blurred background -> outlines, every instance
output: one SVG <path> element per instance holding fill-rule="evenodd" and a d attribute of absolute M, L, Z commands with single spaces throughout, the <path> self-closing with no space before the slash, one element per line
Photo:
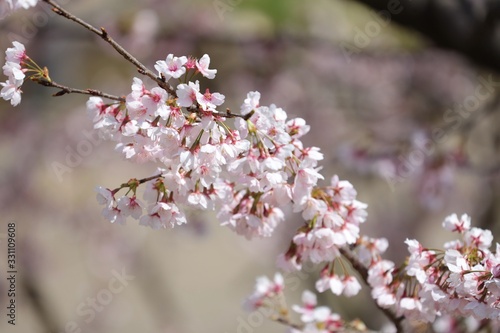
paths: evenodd
<path fill-rule="evenodd" d="M 248 91 L 260 90 L 262 106 L 274 103 L 286 110 L 290 117 L 304 117 L 312 129 L 304 144 L 320 147 L 325 155 L 324 174 L 327 178 L 335 174 L 354 183 L 360 200 L 368 204 L 369 219 L 362 229 L 365 234 L 389 239 L 388 258 L 401 262 L 406 255 L 405 238 L 416 238 L 429 247 L 440 247 L 453 236 L 441 230 L 442 219 L 452 213 L 472 215 L 473 225 L 490 229 L 498 236 L 499 160 L 498 78 L 492 64 L 450 42 L 447 49 L 440 48 L 445 37 L 433 38 L 425 30 L 402 27 L 394 21 L 405 17 L 405 2 L 380 15 L 355 1 L 321 0 L 310 2 L 294 0 L 198 0 L 194 1 L 64 0 L 65 8 L 96 26 L 102 26 L 149 68 L 168 54 L 201 56 L 209 53 L 218 78 L 205 84 L 227 96 L 225 106 L 237 111 Z M 302 221 L 291 213 L 272 238 L 248 242 L 217 223 L 213 214 L 191 212 L 187 226 L 157 232 L 131 221 L 125 226 L 110 224 L 101 217 L 94 190 L 97 185 L 114 188 L 131 178 L 148 177 L 156 166 L 130 164 L 114 151 L 114 144 L 95 138 L 85 110 L 86 95 L 51 96 L 55 91 L 28 82 L 23 85 L 23 102 L 15 109 L 7 102 L 0 102 L 0 234 L 1 258 L 0 300 L 2 311 L 0 332 L 60 333 L 65 332 L 120 332 L 183 333 L 187 332 L 260 333 L 285 331 L 283 326 L 264 319 L 261 314 L 248 314 L 241 309 L 242 300 L 252 291 L 256 276 L 275 274 L 275 257 L 286 249 L 288 242 Z M 0 49 L 5 50 L 14 39 L 26 44 L 28 55 L 49 69 L 53 80 L 75 88 L 92 88 L 118 95 L 128 94 L 135 69 L 90 32 L 51 13 L 42 3 L 37 8 L 19 12 L 0 20 Z M 349 319 L 361 318 L 373 330 L 383 330 L 386 319 L 371 303 L 368 291 L 349 300 L 324 293 L 318 301 Z M 17 223 L 17 326 L 8 325 L 5 314 L 7 288 L 5 259 L 7 223 Z M 313 290 L 319 272 L 313 269 L 288 288 L 289 304 L 298 304 L 303 289 Z M 456 22 L 457 17 L 450 15 L 449 22 Z"/>

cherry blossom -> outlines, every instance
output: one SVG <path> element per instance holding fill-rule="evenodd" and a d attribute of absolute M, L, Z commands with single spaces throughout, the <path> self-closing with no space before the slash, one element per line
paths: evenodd
<path fill-rule="evenodd" d="M 249 296 L 245 302 L 244 307 L 248 310 L 253 311 L 264 305 L 265 301 L 273 298 L 281 294 L 284 288 L 284 281 L 283 277 L 280 273 L 276 273 L 273 280 L 270 280 L 267 276 L 262 276 L 258 278 L 253 293 Z"/>
<path fill-rule="evenodd" d="M 277 259 L 277 266 L 286 271 L 300 271 L 306 261 L 323 266 L 315 286 L 318 292 L 330 292 L 338 296 L 355 296 L 361 289 L 360 279 L 367 283 L 377 306 L 393 316 L 394 324 L 401 318 L 432 323 L 446 331 L 465 318 L 473 324 L 488 323 L 494 332 L 500 327 L 500 244 L 492 252 L 493 236 L 491 231 L 471 226 L 471 217 L 452 214 L 444 219 L 441 226 L 458 238 L 438 248 L 430 249 L 416 239 L 405 240 L 410 256 L 399 266 L 382 256 L 389 246 L 385 238 L 372 238 L 362 234 L 361 225 L 367 221 L 367 205 L 356 198 L 358 194 L 352 183 L 335 175 L 325 181 L 320 162 L 325 158 L 318 147 L 306 147 L 301 140 L 311 129 L 303 118 L 288 119 L 288 113 L 276 105 L 261 105 L 259 91 L 248 92 L 238 112 L 218 110 L 225 101 L 225 96 L 202 86 L 197 76 L 215 79 L 217 69 L 210 69 L 210 57 L 206 54 L 199 58 L 169 55 L 165 59 L 156 61 L 154 66 L 159 76 L 149 75 L 159 86 L 150 87 L 139 78 L 133 78 L 129 92 L 119 97 L 102 94 L 90 97 L 86 104 L 89 117 L 102 137 L 115 142 L 115 150 L 128 160 L 137 163 L 148 163 L 156 166 L 156 173 L 140 180 L 133 178 L 114 189 L 96 187 L 96 198 L 105 219 L 114 224 L 125 224 L 128 218 L 137 220 L 139 224 L 154 229 L 172 228 L 188 223 L 186 212 L 193 209 L 214 212 L 219 224 L 248 239 L 271 237 L 286 218 L 286 211 L 299 212 L 304 221 L 291 238 L 287 246 Z M 302 305 L 295 305 L 291 308 L 300 315 L 301 324 L 292 324 L 284 304 L 285 278 L 277 272 L 273 280 L 259 276 L 254 291 L 245 302 L 247 309 L 254 310 L 264 306 L 278 309 L 276 320 L 289 326 L 289 332 L 335 332 L 345 329 L 363 327 L 357 321 L 347 322 L 329 308 L 317 305 L 317 296 L 308 290 L 302 294 Z M 8 79 L 1 84 L 0 96 L 15 106 L 21 102 L 21 87 L 26 78 L 51 80 L 46 73 L 27 56 L 24 45 L 13 41 L 13 47 L 7 49 L 3 73 Z M 36 0 L 8 0 L 11 9 L 26 8 L 36 5 Z M 142 200 L 137 198 L 139 186 L 143 188 Z M 165 83 L 172 78 L 177 79 L 175 83 Z M 104 96 L 114 101 L 105 103 Z"/>
<path fill-rule="evenodd" d="M 217 72 L 217 70 L 215 69 L 210 69 L 208 68 L 210 64 L 210 59 L 209 55 L 205 54 L 200 59 L 196 61 L 196 67 L 199 72 L 205 77 L 209 79 L 214 79 Z"/>
<path fill-rule="evenodd" d="M 25 73 L 27 70 L 24 63 L 30 59 L 26 54 L 24 45 L 16 41 L 13 42 L 13 47 L 7 49 L 5 53 L 6 64 L 2 67 L 4 75 L 8 77 L 7 81 L 3 82 L 0 82 L 2 88 L 0 92 L 0 97 L 5 100 L 10 101 L 12 106 L 17 106 L 21 101 L 21 87 L 26 76 Z"/>
<path fill-rule="evenodd" d="M 186 68 L 184 66 L 187 62 L 187 57 L 185 56 L 177 57 L 170 53 L 165 60 L 161 60 L 157 61 L 154 67 L 158 71 L 159 75 L 165 76 L 166 81 L 173 77 L 174 78 L 180 78 L 186 72 Z"/>
<path fill-rule="evenodd" d="M 21 101 L 21 94 L 22 92 L 20 88 L 22 81 L 13 81 L 9 79 L 5 82 L 0 82 L 0 84 L 2 88 L 0 92 L 0 97 L 1 97 L 5 100 L 10 100 L 12 106 L 17 106 Z"/>
<path fill-rule="evenodd" d="M 301 330 L 294 328 L 288 331 L 292 333 L 309 333 L 315 332 L 320 333 L 336 332 L 343 328 L 345 324 L 344 322 L 338 314 L 334 313 L 326 306 L 316 306 L 316 295 L 306 289 L 302 295 L 303 306 L 295 305 L 291 308 L 301 315 L 301 321 L 305 324 Z"/>
<path fill-rule="evenodd" d="M 497 279 L 499 258 L 498 245 L 496 253 L 490 252 L 489 248 L 492 242 L 492 236 L 490 231 L 474 227 L 470 229 L 470 217 L 463 215 L 459 220 L 456 214 L 452 214 L 444 220 L 443 227 L 448 230 L 459 234 L 462 239 L 452 242 L 445 243 L 445 250 L 428 249 L 415 240 L 406 240 L 410 254 L 403 270 L 395 268 L 392 262 L 381 260 L 370 265 L 368 273 L 368 281 L 372 289 L 372 295 L 380 306 L 387 308 L 394 308 L 397 314 L 410 319 L 432 322 L 437 317 L 447 315 L 455 318 L 464 317 L 471 317 L 478 321 L 485 320 L 492 320 L 492 325 L 499 325 L 498 300 L 500 296 Z"/>

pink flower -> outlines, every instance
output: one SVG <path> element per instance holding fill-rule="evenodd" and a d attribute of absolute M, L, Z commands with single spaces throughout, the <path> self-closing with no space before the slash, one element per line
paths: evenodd
<path fill-rule="evenodd" d="M 343 294 L 348 297 L 351 297 L 357 295 L 361 289 L 362 288 L 357 278 L 351 275 L 344 277 L 343 281 L 344 287 Z"/>
<path fill-rule="evenodd" d="M 141 217 L 142 213 L 142 208 L 140 203 L 138 202 L 136 197 L 131 197 L 125 196 L 118 199 L 117 204 L 117 208 L 126 216 L 131 216 L 135 219 L 139 219 Z"/>
<path fill-rule="evenodd" d="M 165 60 L 157 61 L 154 67 L 158 71 L 159 75 L 163 75 L 167 81 L 168 80 L 173 77 L 174 78 L 179 78 L 186 72 L 186 68 L 184 66 L 187 62 L 187 57 L 183 56 L 179 57 L 175 57 L 173 54 L 169 54 Z"/>
<path fill-rule="evenodd" d="M 11 62 L 19 64 L 27 58 L 25 47 L 22 43 L 15 41 L 13 43 L 13 47 L 6 50 L 6 62 Z"/>
<path fill-rule="evenodd" d="M 102 215 L 109 221 L 112 223 L 121 224 L 119 225 L 124 225 L 126 221 L 126 217 L 123 213 L 122 211 L 115 207 L 104 207 L 102 211 Z"/>
<path fill-rule="evenodd" d="M 447 217 L 446 217 L 442 224 L 443 228 L 450 231 L 455 232 L 463 233 L 468 230 L 470 229 L 471 224 L 471 220 L 469 216 L 465 214 L 463 214 L 459 220 L 456 214 L 453 214 Z"/>
<path fill-rule="evenodd" d="M 382 260 L 375 263 L 369 268 L 368 273 L 368 282 L 372 287 L 381 286 L 385 286 L 392 282 L 393 278 L 391 274 L 395 264 L 391 261 L 387 260 Z"/>
<path fill-rule="evenodd" d="M 208 200 L 207 196 L 202 193 L 198 191 L 194 192 L 193 192 L 188 195 L 187 202 L 193 207 L 206 210 L 208 206 Z"/>
<path fill-rule="evenodd" d="M 12 78 L 15 80 L 24 80 L 25 76 L 24 72 L 21 68 L 21 66 L 19 63 L 7 61 L 5 65 L 3 67 L 3 72 L 7 77 Z"/>
<path fill-rule="evenodd" d="M 148 215 L 143 216 L 138 224 L 148 226 L 154 229 L 167 228 L 165 227 L 169 226 L 173 228 L 176 225 L 186 224 L 186 219 L 184 213 L 180 211 L 178 207 L 175 204 L 162 202 L 158 202 L 152 205 L 148 209 Z"/>
<path fill-rule="evenodd" d="M 266 299 L 269 299 L 281 294 L 284 288 L 284 281 L 283 277 L 280 273 L 276 273 L 272 282 L 268 277 L 264 276 L 258 277 L 254 288 L 254 292 L 249 296 L 245 302 L 244 307 L 249 311 L 253 311 L 261 307 Z"/>
<path fill-rule="evenodd" d="M 196 100 L 197 102 L 197 95 L 200 94 L 199 89 L 199 83 L 197 80 L 195 83 L 191 82 L 188 83 L 190 84 L 178 84 L 176 93 L 178 97 L 177 102 L 177 104 L 181 107 L 190 107 Z"/>
<path fill-rule="evenodd" d="M 210 59 L 209 55 L 205 54 L 197 61 L 196 62 L 196 67 L 201 74 L 209 79 L 214 79 L 217 72 L 217 70 L 215 69 L 210 69 L 208 68 L 210 64 Z"/>
<path fill-rule="evenodd" d="M 388 247 L 388 243 L 387 239 L 383 238 L 378 239 L 376 238 L 370 238 L 366 236 L 362 236 L 358 246 L 358 258 L 364 265 L 369 266 L 374 262 L 379 261 L 380 255 L 386 251 Z"/>
<path fill-rule="evenodd" d="M 387 308 L 395 304 L 396 303 L 396 299 L 395 295 L 391 289 L 386 286 L 382 285 L 372 288 L 372 289 L 371 293 L 372 297 L 376 300 L 378 305 L 382 307 Z"/>
<path fill-rule="evenodd" d="M 493 236 L 490 230 L 485 230 L 478 228 L 473 228 L 465 232 L 464 237 L 465 244 L 469 246 L 474 246 L 480 249 L 486 249 L 490 247 L 493 240 Z"/>
<path fill-rule="evenodd" d="M 4 82 L 0 82 L 0 84 L 3 88 L 0 92 L 0 97 L 6 100 L 10 100 L 12 106 L 17 106 L 21 101 L 21 87 L 25 78 L 25 71 L 22 67 L 23 65 L 23 61 L 27 58 L 24 45 L 16 41 L 13 42 L 13 47 L 6 50 L 6 63 L 3 67 L 3 72 L 8 78 L 8 80 Z"/>
<path fill-rule="evenodd" d="M 0 92 L 0 97 L 1 97 L 5 100 L 10 100 L 12 106 L 17 106 L 21 101 L 21 94 L 22 92 L 20 86 L 23 82 L 15 81 L 11 81 L 10 79 L 5 82 L 0 82 L 0 84 L 3 88 Z"/>
<path fill-rule="evenodd" d="M 341 295 L 344 289 L 344 285 L 341 278 L 338 275 L 334 274 L 332 275 L 328 274 L 324 274 L 315 284 L 316 288 L 319 292 L 323 292 L 329 289 L 330 289 L 333 294 L 337 295 Z"/>
<path fill-rule="evenodd" d="M 247 97 L 244 101 L 240 108 L 241 115 L 245 115 L 258 108 L 259 106 L 259 101 L 261 96 L 259 92 L 248 92 Z"/>
<path fill-rule="evenodd" d="M 88 99 L 88 100 L 86 104 L 88 114 L 94 122 L 96 122 L 101 119 L 107 107 L 104 103 L 102 99 L 103 98 L 93 96 Z"/>
<path fill-rule="evenodd" d="M 316 308 L 317 302 L 317 298 L 315 294 L 308 290 L 305 290 L 302 295 L 303 306 L 293 305 L 292 308 L 293 310 L 301 315 L 301 322 L 308 323 L 314 321 L 315 316 L 314 313 Z"/>
<path fill-rule="evenodd" d="M 316 282 L 316 288 L 319 292 L 323 292 L 329 289 L 331 290 L 333 294 L 338 295 L 344 294 L 345 296 L 350 297 L 357 295 L 361 289 L 361 286 L 359 282 L 355 277 L 350 275 L 343 277 L 333 274 L 327 273 L 322 273 L 322 277 Z"/>
<path fill-rule="evenodd" d="M 115 200 L 112 193 L 109 189 L 99 186 L 94 190 L 97 192 L 96 198 L 98 203 L 107 207 L 111 207 L 115 204 Z"/>
<path fill-rule="evenodd" d="M 224 103 L 224 99 L 225 99 L 224 95 L 223 95 L 219 93 L 210 93 L 209 89 L 207 88 L 205 93 L 203 95 L 199 92 L 196 93 L 196 99 L 202 108 L 202 109 L 207 111 L 210 110 L 215 110 L 216 107 Z"/>

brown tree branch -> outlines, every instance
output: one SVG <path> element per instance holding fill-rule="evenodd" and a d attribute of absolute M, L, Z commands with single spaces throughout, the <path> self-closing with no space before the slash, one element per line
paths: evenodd
<path fill-rule="evenodd" d="M 341 254 L 350 262 L 352 266 L 360 275 L 366 285 L 369 285 L 368 280 L 368 271 L 366 268 L 351 251 L 347 248 L 340 248 Z M 404 332 L 402 325 L 403 319 L 402 317 L 397 317 L 391 310 L 380 307 L 377 303 L 375 303 L 378 308 L 386 315 L 395 326 L 398 332 Z"/>
<path fill-rule="evenodd" d="M 114 100 L 121 102 L 125 102 L 125 98 L 117 96 L 102 92 L 98 90 L 92 89 L 78 89 L 65 86 L 48 79 L 41 77 L 32 77 L 31 79 L 32 81 L 44 86 L 56 88 L 60 89 L 60 91 L 52 95 L 55 97 L 61 96 L 67 94 L 74 93 L 94 96 L 98 96 L 109 99 Z"/>
<path fill-rule="evenodd" d="M 109 44 L 121 55 L 128 61 L 137 67 L 138 72 L 149 77 L 157 83 L 160 87 L 164 89 L 170 94 L 175 97 L 176 95 L 174 88 L 163 78 L 158 76 L 127 51 L 110 36 L 104 28 L 98 29 L 81 19 L 75 16 L 51 0 L 41 0 L 50 5 L 55 13 L 79 24 L 100 37 Z"/>

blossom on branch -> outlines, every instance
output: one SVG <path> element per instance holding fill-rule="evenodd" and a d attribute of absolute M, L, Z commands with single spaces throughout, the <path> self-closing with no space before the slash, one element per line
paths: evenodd
<path fill-rule="evenodd" d="M 403 268 L 395 268 L 394 263 L 384 260 L 370 264 L 368 281 L 372 289 L 372 294 L 380 306 L 394 309 L 396 313 L 405 317 L 426 322 L 433 322 L 437 316 L 450 316 L 455 318 L 470 317 L 478 321 L 489 320 L 495 325 L 500 325 L 500 282 L 499 278 L 500 256 L 500 245 L 497 244 L 495 252 L 489 250 L 492 240 L 491 231 L 478 228 L 470 228 L 470 217 L 464 214 L 460 219 L 454 214 L 447 217 L 443 223 L 444 228 L 460 235 L 460 239 L 445 244 L 443 250 L 433 249 L 428 249 L 415 240 L 406 240 L 410 255 Z"/>
<path fill-rule="evenodd" d="M 21 101 L 21 87 L 26 76 L 25 73 L 27 71 L 26 66 L 26 61 L 29 59 L 26 53 L 24 45 L 16 41 L 13 42 L 13 47 L 6 50 L 6 64 L 2 67 L 4 75 L 8 77 L 7 81 L 3 82 L 0 82 L 2 88 L 0 92 L 0 97 L 11 102 L 11 106 L 17 106 Z"/>

